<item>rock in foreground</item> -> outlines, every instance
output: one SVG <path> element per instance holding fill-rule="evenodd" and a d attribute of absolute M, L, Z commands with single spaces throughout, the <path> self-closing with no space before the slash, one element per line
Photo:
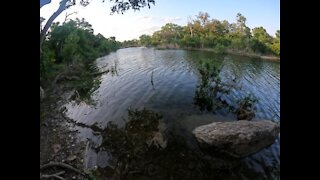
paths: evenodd
<path fill-rule="evenodd" d="M 274 143 L 276 137 L 277 137 L 280 130 L 279 126 L 273 122 L 268 120 L 261 120 L 255 121 L 239 120 L 241 121 L 225 122 L 216 122 L 206 125 L 200 126 L 194 129 L 193 132 L 201 148 L 213 148 L 219 151 L 224 152 L 234 157 L 238 158 L 247 156 L 250 154 L 257 152 L 266 147 Z"/>

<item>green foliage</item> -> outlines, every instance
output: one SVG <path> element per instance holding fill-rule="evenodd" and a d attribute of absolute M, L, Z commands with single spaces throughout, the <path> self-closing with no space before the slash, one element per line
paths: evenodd
<path fill-rule="evenodd" d="M 151 7 L 150 4 L 156 5 L 155 4 L 155 0 L 121 0 L 123 1 L 115 0 L 111 0 L 109 1 L 114 1 L 115 5 L 111 7 L 111 14 L 115 13 L 115 12 L 124 14 L 123 13 L 131 8 L 132 9 L 136 11 L 137 10 L 139 10 L 144 7 L 147 6 L 150 8 Z"/>
<path fill-rule="evenodd" d="M 44 52 L 41 54 L 40 61 L 40 75 L 41 77 L 45 77 L 48 76 L 48 72 L 52 71 L 52 67 L 54 64 L 56 60 L 55 58 L 55 54 L 54 50 L 49 48 L 48 43 L 44 43 L 43 46 L 42 51 Z"/>
<path fill-rule="evenodd" d="M 139 40 L 140 44 L 145 46 L 149 46 L 153 43 L 151 41 L 151 36 L 147 35 L 141 35 L 139 38 Z"/>
<path fill-rule="evenodd" d="M 252 32 L 253 32 L 253 37 L 262 43 L 267 44 L 267 43 L 271 43 L 272 38 L 266 31 L 263 27 L 258 27 L 254 28 Z"/>
<path fill-rule="evenodd" d="M 162 117 L 162 116 L 144 108 L 141 110 L 136 109 L 134 110 L 128 110 L 128 119 L 124 128 L 119 128 L 111 122 L 109 122 L 107 127 L 103 133 L 103 139 L 102 146 L 107 149 L 109 153 L 113 154 L 114 161 L 120 160 L 129 163 L 131 159 L 137 157 L 142 156 L 150 149 L 148 143 L 153 137 L 155 132 L 158 132 L 159 121 Z"/>
<path fill-rule="evenodd" d="M 270 47 L 272 50 L 276 55 L 280 55 L 280 30 L 277 30 L 276 35 L 275 33 L 276 37 L 277 38 L 274 38 L 271 45 L 270 46 Z"/>
<path fill-rule="evenodd" d="M 234 101 L 226 101 L 225 97 L 229 96 L 231 90 L 239 90 L 242 88 L 235 86 L 237 79 L 235 78 L 230 81 L 222 80 L 221 75 L 222 65 L 213 60 L 222 56 L 216 54 L 216 56 L 208 58 L 201 58 L 194 62 L 200 75 L 200 80 L 194 95 L 193 104 L 199 107 L 200 111 L 209 111 L 216 112 L 221 109 L 226 110 L 234 114 L 238 120 L 251 120 L 255 115 L 255 104 L 259 101 L 256 97 L 250 94 L 241 99 L 235 98 Z"/>
<path fill-rule="evenodd" d="M 191 19 L 186 26 L 180 26 L 175 24 L 169 23 L 161 27 L 161 30 L 154 32 L 151 37 L 144 35 L 140 36 L 140 45 L 164 46 L 175 47 L 178 45 L 181 47 L 202 48 L 210 48 L 219 53 L 225 53 L 228 49 L 241 52 L 261 54 L 262 55 L 280 55 L 280 30 L 276 34 L 276 39 L 269 35 L 263 27 L 256 27 L 250 33 L 250 28 L 246 26 L 247 19 L 240 13 L 237 14 L 236 19 L 236 23 L 230 23 L 225 20 L 221 21 L 214 19 L 210 19 L 210 14 L 203 12 L 199 12 L 195 19 Z"/>
<path fill-rule="evenodd" d="M 64 44 L 64 48 L 63 48 L 61 53 L 64 60 L 63 61 L 68 63 L 69 64 L 70 64 L 75 56 L 75 54 L 77 51 L 78 47 L 78 43 L 80 39 L 80 38 L 77 34 L 73 32 L 74 33 L 70 33 L 66 38 Z"/>
<path fill-rule="evenodd" d="M 226 103 L 224 101 L 220 99 L 220 95 L 223 94 L 227 94 L 229 93 L 229 89 L 222 81 L 220 76 L 221 68 L 222 67 L 218 68 L 210 59 L 205 61 L 201 61 L 198 65 L 198 70 L 201 76 L 201 80 L 199 86 L 198 84 L 197 89 L 195 93 L 194 101 L 193 103 L 199 107 L 201 111 L 207 110 L 208 111 L 219 109 L 223 106 L 220 106 Z"/>
<path fill-rule="evenodd" d="M 89 94 L 99 86 L 99 81 L 93 76 L 97 70 L 93 68 L 91 64 L 95 59 L 119 48 L 121 44 L 115 40 L 115 37 L 105 38 L 101 34 L 95 35 L 93 34 L 93 30 L 91 25 L 83 19 L 77 19 L 75 20 L 71 20 L 62 24 L 56 23 L 52 26 L 47 40 L 43 42 L 42 52 L 40 55 L 40 74 L 42 81 L 42 85 L 47 84 L 49 87 L 53 82 L 60 81 L 68 82 L 69 86 L 77 91 L 80 99 L 83 100 L 89 100 L 90 98 Z"/>
<path fill-rule="evenodd" d="M 126 40 L 121 43 L 121 47 L 126 47 L 124 48 L 129 47 L 138 47 L 139 45 L 139 41 L 136 39 L 132 39 L 134 40 Z"/>
<path fill-rule="evenodd" d="M 280 55 L 280 42 L 278 43 L 274 43 L 271 45 L 271 49 L 276 55 Z"/>
<path fill-rule="evenodd" d="M 258 40 L 254 38 L 252 39 L 251 39 L 249 44 L 250 48 L 254 51 L 253 52 L 257 53 L 261 53 L 264 54 L 268 52 L 269 52 L 269 50 L 267 46 L 265 46 L 267 45 Z"/>
<path fill-rule="evenodd" d="M 222 54 L 226 52 L 227 47 L 225 45 L 218 43 L 220 44 L 215 45 L 214 48 L 215 52 L 218 53 Z"/>
<path fill-rule="evenodd" d="M 147 109 L 137 110 L 128 110 L 128 118 L 123 128 L 111 123 L 103 130 L 101 134 L 103 138 L 102 145 L 95 150 L 108 153 L 111 158 L 107 160 L 109 165 L 104 168 L 98 168 L 94 173 L 95 179 L 136 179 L 140 180 L 147 179 L 222 179 L 235 171 L 229 167 L 239 168 L 239 161 L 222 156 L 216 153 L 206 153 L 195 146 L 190 146 L 190 142 L 173 128 L 158 129 L 158 126 L 161 122 L 161 115 Z M 157 142 L 161 142 L 160 139 L 163 139 L 165 146 L 157 146 Z"/>
<path fill-rule="evenodd" d="M 183 36 L 183 27 L 180 26 L 176 24 L 170 23 L 168 23 L 160 28 L 162 29 L 158 31 L 154 32 L 150 40 L 150 44 L 155 45 L 171 45 L 176 46 L 180 44 L 181 44 L 181 39 Z M 143 40 L 145 40 L 144 38 Z"/>
<path fill-rule="evenodd" d="M 237 116 L 238 121 L 239 120 L 251 120 L 255 115 L 254 110 L 255 112 L 255 108 L 254 106 L 258 101 L 256 97 L 255 97 L 251 94 L 250 94 L 245 97 L 244 98 L 237 101 L 238 104 L 238 108 L 237 106 L 235 112 Z"/>

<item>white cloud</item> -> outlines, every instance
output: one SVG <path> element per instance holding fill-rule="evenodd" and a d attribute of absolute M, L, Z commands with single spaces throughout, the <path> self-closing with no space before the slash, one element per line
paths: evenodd
<path fill-rule="evenodd" d="M 151 35 L 156 31 L 160 30 L 162 28 L 159 26 L 154 26 L 152 27 L 148 27 L 143 29 L 139 31 L 140 35 L 144 34 Z"/>
<path fill-rule="evenodd" d="M 172 23 L 182 20 L 182 18 L 180 17 L 167 17 L 160 19 L 165 23 Z"/>

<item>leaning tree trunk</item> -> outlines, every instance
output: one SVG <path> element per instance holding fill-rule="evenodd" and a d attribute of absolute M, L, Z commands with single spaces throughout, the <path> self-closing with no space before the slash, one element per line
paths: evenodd
<path fill-rule="evenodd" d="M 41 8 L 45 5 L 51 3 L 51 0 L 40 0 L 40 8 Z"/>
<path fill-rule="evenodd" d="M 74 4 L 68 5 L 67 6 L 67 2 L 70 0 L 62 0 L 60 3 L 60 5 L 57 11 L 53 13 L 53 14 L 48 20 L 45 25 L 40 34 L 40 54 L 41 52 L 41 48 L 46 36 L 47 32 L 55 19 L 61 14 L 64 10 L 73 5 Z"/>
<path fill-rule="evenodd" d="M 75 2 L 73 0 L 73 4 L 66 5 L 70 1 L 68 0 L 62 0 L 60 3 L 60 5 L 57 11 L 49 18 L 44 27 L 41 31 L 40 34 L 40 58 L 41 60 L 42 50 L 42 45 L 45 39 L 47 32 L 55 19 L 66 9 L 71 6 L 74 5 Z M 52 1 L 50 0 L 40 0 L 40 9 L 45 5 L 50 3 Z M 40 84 L 40 100 L 42 100 L 45 98 L 45 94 L 43 89 Z"/>

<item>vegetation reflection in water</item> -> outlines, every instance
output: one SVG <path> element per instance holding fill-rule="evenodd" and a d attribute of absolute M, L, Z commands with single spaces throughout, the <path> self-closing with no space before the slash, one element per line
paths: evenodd
<path fill-rule="evenodd" d="M 241 166 L 241 160 L 231 158 L 212 150 L 210 152 L 201 150 L 197 147 L 192 149 L 187 144 L 185 137 L 170 128 L 162 128 L 160 122 L 163 116 L 145 108 L 142 109 L 128 109 L 128 119 L 123 127 L 119 127 L 110 121 L 107 126 L 102 132 L 103 141 L 97 151 L 106 152 L 112 158 L 108 158 L 108 164 L 105 168 L 99 167 L 95 172 L 96 177 L 108 177 L 112 179 L 190 179 L 224 178 L 237 179 L 237 172 L 248 171 L 245 166 Z M 198 106 L 201 111 L 210 111 L 214 112 L 219 109 L 228 109 L 230 112 L 235 113 L 238 119 L 246 119 L 251 120 L 254 116 L 254 104 L 257 100 L 250 94 L 244 98 L 236 100 L 233 104 L 227 102 L 221 97 L 228 94 L 231 88 L 235 88 L 236 81 L 235 77 L 231 82 L 223 82 L 220 74 L 222 66 L 219 67 L 210 60 L 201 59 L 197 64 L 197 69 L 200 75 L 200 80 L 195 93 L 194 100 L 194 104 Z M 151 83 L 153 84 L 153 72 L 151 75 Z"/>
<path fill-rule="evenodd" d="M 239 177 L 244 177 L 250 179 L 260 179 L 262 177 L 278 175 L 273 173 L 261 173 L 257 170 L 253 170 L 241 160 L 230 159 L 214 152 L 205 152 L 199 149 L 197 146 L 193 148 L 189 146 L 191 134 L 186 136 L 174 128 L 180 128 L 173 123 L 173 127 L 168 124 L 179 118 L 180 114 L 169 114 L 157 106 L 151 106 L 146 103 L 141 103 L 133 108 L 142 107 L 146 107 L 149 109 L 133 109 L 128 111 L 128 117 L 124 126 L 120 126 L 121 117 L 107 117 L 116 124 L 110 123 L 106 126 L 97 120 L 91 121 L 100 126 L 97 130 L 90 128 L 94 131 L 99 133 L 93 135 L 102 136 L 102 143 L 92 149 L 96 151 L 98 163 L 94 164 L 99 166 L 95 173 L 97 178 L 124 179 L 216 179 L 239 179 Z M 212 52 L 208 58 L 206 55 L 210 53 L 204 53 L 200 57 L 201 52 L 185 53 L 190 63 L 190 67 L 194 70 L 198 81 L 194 81 L 194 90 L 190 91 L 190 103 L 195 105 L 206 114 L 227 109 L 239 119 L 251 119 L 251 116 L 239 118 L 240 108 L 255 113 L 255 108 L 256 98 L 249 93 L 254 91 L 247 88 L 245 83 L 240 83 L 243 71 L 236 72 L 237 68 L 228 69 L 230 65 L 230 60 L 219 59 L 219 57 L 212 57 Z M 108 62 L 109 73 L 105 77 L 116 78 L 123 77 L 123 70 L 128 67 L 122 65 L 121 58 L 118 65 L 117 60 L 112 59 Z M 143 82 L 149 83 L 152 89 L 161 89 L 159 78 L 159 69 L 150 68 L 149 75 Z M 226 69 L 230 70 L 228 76 L 234 74 L 234 78 L 230 78 L 225 75 Z M 104 159 L 109 160 L 104 167 L 99 165 Z M 102 154 L 107 154 L 108 158 L 100 158 Z M 167 127 L 163 128 L 161 123 L 166 123 Z M 126 105 L 130 106 L 135 101 L 131 101 Z M 109 113 L 105 108 L 101 113 Z M 126 112 L 121 111 L 121 116 L 126 114 Z M 258 95 L 259 99 L 259 103 L 262 97 Z M 190 58 L 190 54 L 196 56 Z M 174 96 L 180 96 L 176 92 Z M 119 104 L 116 108 L 122 108 Z M 243 91 L 240 86 L 244 86 Z M 225 95 L 230 97 L 225 99 Z M 165 116 L 162 120 L 161 115 Z M 104 93 L 108 93 L 105 89 Z M 276 173 L 279 172 L 277 168 Z"/>
<path fill-rule="evenodd" d="M 246 171 L 245 166 L 241 166 L 241 161 L 238 159 L 233 159 L 214 152 L 206 152 L 202 151 L 198 148 L 189 148 L 184 138 L 167 128 L 161 129 L 160 124 L 162 116 L 150 110 L 144 108 L 140 110 L 136 109 L 132 110 L 128 109 L 128 119 L 124 127 L 121 128 L 110 122 L 107 127 L 102 133 L 103 139 L 102 146 L 98 149 L 101 151 L 106 151 L 111 158 L 109 160 L 109 165 L 104 168 L 99 167 L 94 173 L 97 179 L 104 177 L 115 179 L 198 179 L 217 178 L 219 179 L 228 177 L 231 179 L 237 179 L 237 172 Z"/>
<path fill-rule="evenodd" d="M 197 68 L 199 72 L 200 76 L 200 82 L 196 90 L 194 98 L 194 104 L 198 106 L 202 112 L 204 110 L 216 112 L 214 111 L 225 108 L 231 112 L 236 114 L 238 120 L 251 120 L 255 116 L 254 111 L 255 110 L 254 105 L 259 100 L 251 94 L 249 94 L 243 98 L 235 100 L 235 102 L 229 103 L 223 99 L 223 95 L 228 95 L 232 88 L 239 90 L 241 89 L 235 86 L 236 82 L 236 78 L 232 79 L 231 82 L 223 82 L 220 76 L 220 71 L 221 73 L 222 66 L 218 67 L 213 63 L 212 59 L 200 59 L 197 64 Z"/>

